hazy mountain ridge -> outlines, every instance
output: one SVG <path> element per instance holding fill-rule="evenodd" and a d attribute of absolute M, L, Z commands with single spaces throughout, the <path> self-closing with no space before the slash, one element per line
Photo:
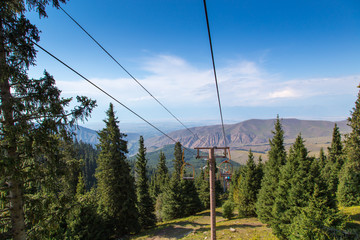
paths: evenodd
<path fill-rule="evenodd" d="M 249 146 L 260 146 L 268 145 L 270 137 L 272 139 L 272 132 L 274 128 L 275 119 L 262 120 L 256 119 L 252 119 L 235 124 L 229 124 L 225 125 L 226 141 L 228 146 L 229 146 L 233 149 L 248 149 Z M 190 128 L 191 132 L 186 129 L 172 132 L 167 134 L 172 138 L 180 142 L 184 146 L 189 148 L 211 146 L 224 146 L 224 143 L 221 125 L 214 125 L 212 126 L 196 127 Z M 326 139 L 329 137 L 331 138 L 335 122 L 328 121 L 288 119 L 282 119 L 281 121 L 285 134 L 285 140 L 294 139 L 300 132 L 305 139 L 322 138 Z M 164 136 L 160 136 L 145 140 L 145 145 L 149 151 L 159 149 L 165 146 L 173 143 L 170 139 Z M 341 133 L 346 133 L 350 131 L 350 127 L 347 126 L 347 121 L 341 121 L 337 123 L 340 129 Z M 192 132 L 198 136 L 197 138 L 191 133 Z"/>
<path fill-rule="evenodd" d="M 98 132 L 94 130 L 85 127 L 79 126 L 75 128 L 71 131 L 75 134 L 74 139 L 75 139 L 80 142 L 81 141 L 85 143 L 91 144 L 94 148 L 99 143 L 98 134 Z M 136 154 L 138 150 L 138 143 L 140 135 L 141 134 L 135 133 L 126 133 L 127 136 L 125 138 L 128 142 L 128 150 L 130 155 Z"/>

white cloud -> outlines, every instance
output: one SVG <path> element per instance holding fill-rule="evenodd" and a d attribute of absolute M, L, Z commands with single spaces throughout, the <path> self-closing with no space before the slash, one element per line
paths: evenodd
<path fill-rule="evenodd" d="M 300 96 L 294 89 L 287 88 L 287 89 L 282 90 L 273 92 L 269 94 L 269 98 L 271 99 L 284 98 L 296 98 Z"/>
<path fill-rule="evenodd" d="M 357 91 L 356 87 L 360 81 L 360 76 L 348 76 L 333 78 L 299 79 L 284 81 L 275 75 L 270 75 L 255 62 L 243 60 L 229 64 L 226 68 L 218 68 L 218 80 L 221 100 L 223 106 L 263 106 L 278 105 L 285 102 L 289 99 L 297 99 L 302 100 L 315 97 L 353 94 Z M 193 66 L 184 59 L 169 55 L 160 55 L 146 59 L 142 64 L 143 68 L 148 74 L 143 79 L 138 79 L 144 87 L 148 90 L 166 106 L 188 107 L 192 105 L 210 104 L 216 106 L 217 102 L 215 84 L 212 69 L 200 69 Z M 136 105 L 147 105 L 155 101 L 129 77 L 121 79 L 90 79 L 96 84 L 125 104 Z M 64 81 L 57 81 L 58 85 L 64 94 L 83 94 L 99 100 L 109 98 L 85 81 L 70 82 Z"/>

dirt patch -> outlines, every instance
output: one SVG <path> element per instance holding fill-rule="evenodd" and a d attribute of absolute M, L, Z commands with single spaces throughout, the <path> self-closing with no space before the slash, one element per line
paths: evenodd
<path fill-rule="evenodd" d="M 153 240 L 172 239 L 180 239 L 193 232 L 194 229 L 191 227 L 186 227 L 179 225 L 173 225 L 160 229 L 162 230 L 155 231 L 153 235 L 155 236 L 148 238 L 149 239 Z"/>

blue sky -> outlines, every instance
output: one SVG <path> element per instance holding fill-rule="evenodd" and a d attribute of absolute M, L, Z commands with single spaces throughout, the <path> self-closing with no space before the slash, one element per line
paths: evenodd
<path fill-rule="evenodd" d="M 228 123 L 254 118 L 275 118 L 278 113 L 283 118 L 342 120 L 348 117 L 356 99 L 360 80 L 360 2 L 347 0 L 287 1 L 208 0 L 207 4 L 224 119 Z M 196 122 L 208 120 L 220 123 L 206 24 L 202 0 L 77 0 L 73 0 L 61 6 L 71 15 L 156 97 L 183 122 Z M 122 70 L 61 11 L 49 7 L 49 18 L 39 19 L 36 13 L 30 12 L 27 17 L 42 31 L 40 45 L 110 93 L 123 103 L 151 122 L 177 122 Z M 30 69 L 29 76 L 39 78 L 45 69 L 53 75 L 64 96 L 86 95 L 98 101 L 98 105 L 87 125 L 93 128 L 99 128 L 111 100 L 39 49 L 36 67 Z M 120 122 L 142 122 L 119 105 L 114 104 Z"/>

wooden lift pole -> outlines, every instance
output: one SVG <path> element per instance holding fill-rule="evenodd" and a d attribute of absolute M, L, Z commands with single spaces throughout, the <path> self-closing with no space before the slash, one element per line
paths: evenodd
<path fill-rule="evenodd" d="M 216 240 L 216 208 L 215 187 L 215 170 L 216 172 L 215 162 L 216 158 L 226 158 L 227 152 L 229 151 L 229 147 L 201 147 L 197 148 L 194 149 L 197 149 L 197 158 L 208 158 L 209 164 L 209 170 L 210 192 L 210 213 L 211 235 L 211 240 Z M 215 149 L 223 149 L 224 151 L 223 155 L 219 156 L 215 156 Z M 200 149 L 204 150 L 208 150 L 209 152 L 208 156 L 200 156 Z"/>
<path fill-rule="evenodd" d="M 212 149 L 209 149 L 209 171 L 210 191 L 210 212 L 211 232 L 211 240 L 216 240 L 216 209 L 215 211 L 216 206 L 216 202 L 215 185 L 215 159 L 214 148 L 210 148 Z"/>

